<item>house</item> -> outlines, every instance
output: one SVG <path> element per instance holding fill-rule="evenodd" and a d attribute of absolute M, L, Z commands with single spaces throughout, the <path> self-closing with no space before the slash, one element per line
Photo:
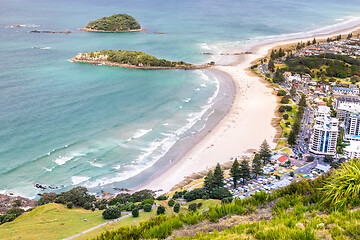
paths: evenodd
<path fill-rule="evenodd" d="M 289 159 L 290 158 L 285 155 L 275 155 L 271 157 L 271 160 L 275 161 L 280 164 L 284 164 L 285 162 L 289 160 Z"/>
<path fill-rule="evenodd" d="M 302 76 L 302 80 L 308 82 L 311 80 L 311 76 L 309 74 L 305 74 L 303 75 Z"/>

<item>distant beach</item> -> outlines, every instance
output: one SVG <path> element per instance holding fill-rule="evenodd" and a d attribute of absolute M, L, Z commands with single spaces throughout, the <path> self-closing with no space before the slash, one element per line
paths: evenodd
<path fill-rule="evenodd" d="M 223 72 L 233 80 L 236 94 L 233 103 L 223 119 L 197 144 L 181 159 L 176 161 L 164 171 L 159 174 L 137 189 L 151 189 L 163 193 L 168 192 L 186 176 L 214 167 L 218 163 L 224 163 L 238 156 L 251 155 L 257 150 L 263 140 L 267 140 L 272 148 L 276 145 L 274 138 L 276 134 L 276 130 L 272 123 L 276 119 L 275 112 L 277 108 L 277 102 L 273 86 L 257 75 L 250 69 L 251 65 L 267 55 L 272 48 L 301 41 L 305 42 L 314 38 L 321 39 L 341 34 L 346 34 L 354 31 L 360 28 L 360 25 L 350 26 L 345 25 L 342 30 L 337 27 L 334 31 L 324 34 L 312 35 L 302 38 L 295 38 L 267 43 L 254 46 L 249 50 L 253 54 L 245 54 L 238 57 L 235 63 L 227 65 L 214 67 L 213 70 Z"/>

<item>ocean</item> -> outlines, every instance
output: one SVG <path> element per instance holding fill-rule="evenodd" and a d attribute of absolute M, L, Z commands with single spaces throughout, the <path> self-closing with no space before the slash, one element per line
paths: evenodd
<path fill-rule="evenodd" d="M 0 193 L 12 193 L 33 198 L 42 190 L 35 188 L 35 184 L 50 186 L 57 192 L 66 190 L 79 185 L 88 187 L 92 192 L 98 192 L 102 187 L 111 184 L 120 188 L 132 188 L 148 180 L 152 174 L 142 175 L 144 169 L 148 171 L 159 160 L 169 163 L 172 159 L 163 159 L 164 155 L 178 142 L 201 130 L 205 124 L 219 90 L 218 80 L 209 70 L 149 70 L 129 69 L 93 64 L 72 63 L 68 60 L 78 53 L 105 49 L 138 50 L 164 59 L 184 61 L 196 64 L 220 60 L 220 54 L 238 50 L 245 50 L 251 45 L 299 36 L 314 34 L 314 30 L 325 33 L 333 29 L 357 25 L 360 21 L 360 5 L 357 0 L 339 1 L 256 0 L 190 1 L 138 0 L 132 1 L 56 0 L 0 0 Z M 129 33 L 96 33 L 76 31 L 92 20 L 117 13 L 126 13 L 135 17 L 146 31 Z M 28 33 L 32 30 L 62 31 L 69 28 L 72 34 Z M 215 55 L 200 54 L 212 51 Z M 161 171 L 161 167 L 157 167 L 153 172 Z M 8 26 L 26 25 L 20 28 Z"/>

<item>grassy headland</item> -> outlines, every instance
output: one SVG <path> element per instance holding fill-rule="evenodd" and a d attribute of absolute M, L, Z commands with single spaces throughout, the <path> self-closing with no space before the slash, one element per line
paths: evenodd
<path fill-rule="evenodd" d="M 95 63 L 129 68 L 150 69 L 199 69 L 206 68 L 208 65 L 202 65 L 198 66 L 186 63 L 182 61 L 170 61 L 163 59 L 159 59 L 153 56 L 144 53 L 140 51 L 112 50 L 101 50 L 100 52 L 96 52 L 80 53 L 76 56 L 70 59 L 71 61 L 76 62 Z"/>
<path fill-rule="evenodd" d="M 138 31 L 142 31 L 140 24 L 138 23 L 136 19 L 129 15 L 125 14 L 115 14 L 113 15 L 108 17 L 104 17 L 96 20 L 95 21 L 91 21 L 83 28 L 79 30 L 98 32 L 125 32 Z"/>

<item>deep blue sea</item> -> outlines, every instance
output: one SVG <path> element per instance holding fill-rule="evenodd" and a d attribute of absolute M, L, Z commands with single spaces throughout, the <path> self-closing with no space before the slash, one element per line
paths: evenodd
<path fill-rule="evenodd" d="M 35 183 L 56 187 L 61 191 L 80 184 L 92 188 L 116 182 L 119 187 L 133 187 L 148 179 L 137 181 L 125 181 L 151 166 L 167 152 L 177 141 L 198 130 L 192 127 L 211 106 L 218 89 L 218 81 L 207 71 L 160 70 L 156 71 L 120 68 L 90 64 L 73 63 L 68 60 L 78 53 L 106 49 L 139 50 L 161 58 L 197 63 L 216 61 L 216 57 L 197 53 L 209 52 L 220 53 L 275 39 L 286 38 L 300 32 L 304 33 L 317 29 L 325 32 L 329 30 L 325 27 L 356 20 L 360 15 L 360 4 L 358 0 L 313 0 L 220 0 L 177 1 L 169 0 L 135 0 L 131 1 L 117 0 L 102 1 L 86 0 L 0 0 L 0 191 L 33 197 L 40 191 L 33 187 Z M 88 21 L 117 13 L 126 13 L 134 16 L 147 31 L 132 33 L 98 33 L 82 32 L 75 30 L 86 25 Z M 69 28 L 72 34 L 44 34 L 28 33 L 32 30 L 62 31 Z M 26 26 L 21 28 L 12 28 L 7 26 L 20 24 Z M 162 31 L 166 34 L 154 34 Z"/>

